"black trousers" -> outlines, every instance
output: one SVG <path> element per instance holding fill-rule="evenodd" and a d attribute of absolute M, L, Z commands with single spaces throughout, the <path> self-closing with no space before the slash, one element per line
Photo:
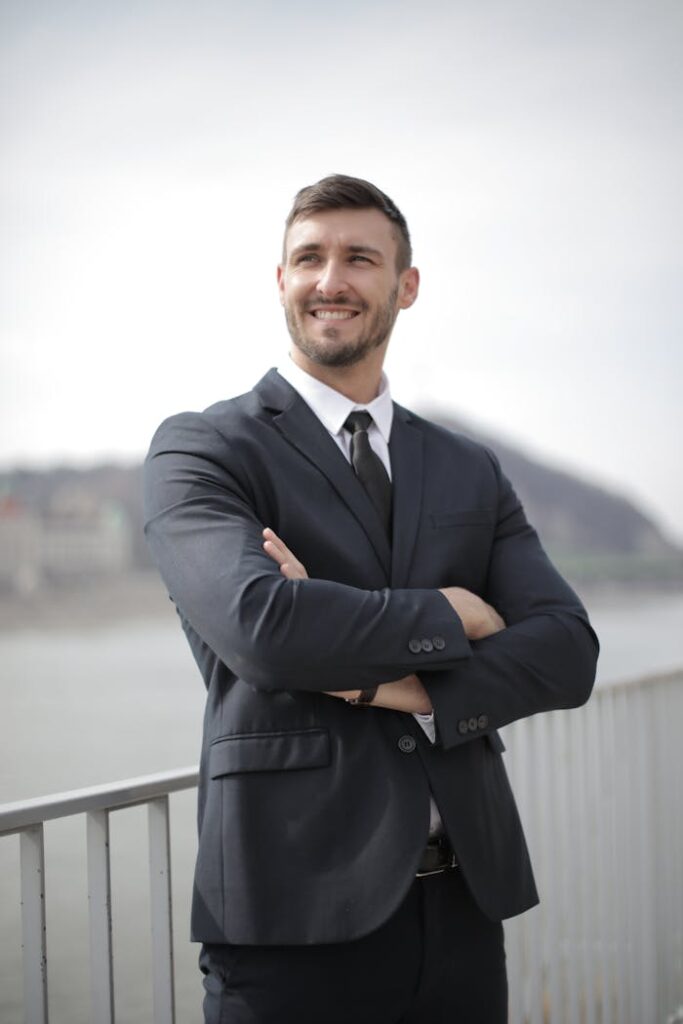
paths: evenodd
<path fill-rule="evenodd" d="M 441 874 L 416 880 L 397 912 L 376 931 L 354 942 L 314 946 L 274 946 L 203 945 L 200 960 L 205 990 L 204 1008 L 206 1024 L 507 1024 L 507 984 L 502 924 L 489 921 L 474 903 L 457 868 Z"/>

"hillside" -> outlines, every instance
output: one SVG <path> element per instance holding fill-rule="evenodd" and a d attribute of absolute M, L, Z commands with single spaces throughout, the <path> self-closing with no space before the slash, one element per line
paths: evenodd
<path fill-rule="evenodd" d="M 69 552 L 88 535 L 90 550 L 103 547 L 115 536 L 119 560 L 107 566 L 108 573 L 149 568 L 151 563 L 142 534 L 142 466 L 101 465 L 86 469 L 59 467 L 48 470 L 18 469 L 0 473 L 0 554 L 14 559 L 14 576 L 5 575 L 4 589 L 16 578 L 29 580 L 33 590 L 62 572 Z M 496 452 L 549 552 L 574 582 L 647 582 L 659 584 L 683 580 L 683 553 L 666 540 L 654 522 L 625 498 L 532 458 L 498 438 L 483 436 L 453 417 L 430 416 L 444 426 L 480 440 Z M 39 559 L 38 551 L 46 549 L 45 537 L 52 537 L 52 551 L 60 543 L 67 554 L 53 559 L 49 571 L 36 564 L 27 575 L 20 557 Z M 17 532 L 17 526 L 30 519 L 32 526 L 31 542 L 22 541 L 28 554 L 21 557 L 15 538 L 26 533 Z M 102 571 L 101 560 L 91 576 Z M 80 562 L 78 572 L 70 575 L 83 575 Z M 81 563 L 87 568 L 87 553 Z M 122 529 L 125 533 L 125 546 L 121 540 Z"/>
<path fill-rule="evenodd" d="M 683 552 L 667 540 L 654 522 L 625 497 L 535 459 L 501 440 L 474 430 L 454 417 L 426 413 L 427 417 L 447 428 L 467 435 L 491 448 L 499 458 L 504 471 L 513 483 L 530 520 L 536 527 L 547 549 L 571 578 L 585 580 L 610 580 L 615 582 L 640 579 L 655 582 L 683 579 Z"/>

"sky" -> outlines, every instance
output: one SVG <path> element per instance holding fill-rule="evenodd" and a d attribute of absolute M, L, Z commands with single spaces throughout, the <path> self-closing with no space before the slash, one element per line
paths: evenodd
<path fill-rule="evenodd" d="M 296 190 L 334 171 L 369 178 L 390 195 L 408 218 L 422 283 L 418 302 L 398 317 L 387 364 L 394 397 L 404 405 L 452 414 L 549 462 L 630 497 L 676 541 L 683 542 L 682 412 L 683 326 L 682 249 L 683 4 L 676 0 L 555 0 L 347 1 L 342 5 L 277 0 L 165 2 L 78 0 L 2 0 L 0 7 L 0 468 L 139 460 L 163 417 L 246 391 L 287 353 L 288 340 L 274 282 L 284 220 Z"/>

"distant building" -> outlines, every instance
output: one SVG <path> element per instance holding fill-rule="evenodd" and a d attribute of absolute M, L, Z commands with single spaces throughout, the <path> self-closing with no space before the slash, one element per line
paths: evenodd
<path fill-rule="evenodd" d="M 55 493 L 43 516 L 31 511 L 11 497 L 0 498 L 0 589 L 26 595 L 30 594 L 46 582 L 68 582 L 125 572 L 132 564 L 132 532 L 125 510 L 117 503 L 96 498 L 83 490 L 67 487 Z"/>
<path fill-rule="evenodd" d="M 37 589 L 42 581 L 42 526 L 40 518 L 36 513 L 30 511 L 14 498 L 7 496 L 0 499 L 0 591 L 9 591 L 23 595 L 28 595 Z"/>

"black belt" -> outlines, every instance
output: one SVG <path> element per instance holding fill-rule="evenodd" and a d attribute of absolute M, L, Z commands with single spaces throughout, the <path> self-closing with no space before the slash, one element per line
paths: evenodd
<path fill-rule="evenodd" d="M 429 840 L 423 853 L 415 877 L 423 877 L 444 872 L 457 866 L 456 857 L 446 836 L 440 836 Z"/>

